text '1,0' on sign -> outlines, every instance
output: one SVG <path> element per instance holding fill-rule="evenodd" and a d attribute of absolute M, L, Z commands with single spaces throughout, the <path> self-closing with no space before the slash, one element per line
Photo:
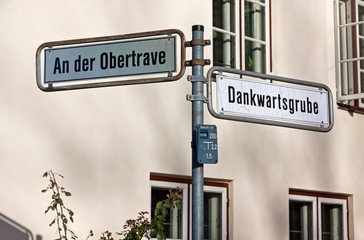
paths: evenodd
<path fill-rule="evenodd" d="M 77 89 L 83 88 L 138 84 L 177 80 L 183 75 L 184 70 L 184 66 L 177 67 L 177 34 L 181 39 L 181 44 L 184 36 L 180 30 L 173 30 L 158 31 L 107 37 L 73 40 L 46 43 L 40 46 L 37 51 L 37 81 L 38 85 L 42 90 L 49 91 Z M 183 45 L 180 55 L 181 57 L 180 63 L 184 63 L 185 50 Z M 150 77 L 154 74 L 159 74 L 158 77 Z M 114 78 L 106 81 L 99 79 Z M 160 78 L 160 74 L 166 74 Z M 179 69 L 179 73 L 175 73 Z"/>

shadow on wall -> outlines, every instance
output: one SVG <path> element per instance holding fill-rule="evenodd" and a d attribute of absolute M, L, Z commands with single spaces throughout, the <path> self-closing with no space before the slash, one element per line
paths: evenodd
<path fill-rule="evenodd" d="M 42 236 L 38 235 L 34 239 L 33 235 L 30 230 L 11 219 L 1 213 L 0 214 L 0 240 L 42 240 Z"/>

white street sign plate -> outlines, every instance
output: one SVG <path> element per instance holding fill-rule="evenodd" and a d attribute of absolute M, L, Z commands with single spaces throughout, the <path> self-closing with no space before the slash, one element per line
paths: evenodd
<path fill-rule="evenodd" d="M 149 39 L 122 41 L 118 42 L 95 44 L 87 44 L 83 45 L 57 48 L 47 48 L 44 52 L 45 56 L 44 83 L 52 83 L 88 79 L 103 78 L 146 74 L 176 72 L 176 39 L 173 35 L 167 37 L 153 38 Z"/>
<path fill-rule="evenodd" d="M 241 115 L 256 118 L 269 119 L 325 126 L 329 126 L 329 110 L 328 92 L 323 90 L 304 88 L 279 84 L 274 84 L 267 81 L 258 81 L 245 76 L 243 79 L 237 78 L 233 78 L 219 75 L 216 77 L 217 87 L 217 110 L 219 114 Z"/>

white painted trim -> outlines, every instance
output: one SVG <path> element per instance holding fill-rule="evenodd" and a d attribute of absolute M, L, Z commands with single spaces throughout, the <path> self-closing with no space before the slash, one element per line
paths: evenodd
<path fill-rule="evenodd" d="M 321 205 L 324 204 L 331 204 L 340 205 L 342 206 L 343 214 L 343 238 L 344 240 L 348 240 L 347 218 L 347 210 L 348 212 L 347 204 L 347 200 L 343 199 L 325 198 L 320 198 L 322 197 L 318 198 L 318 211 L 319 215 L 318 219 L 319 233 L 319 240 L 323 239 L 322 238 L 321 229 L 321 224 L 322 220 L 321 215 Z"/>
<path fill-rule="evenodd" d="M 313 240 L 317 240 L 317 199 L 316 197 L 300 195 L 290 194 L 289 197 L 289 201 L 302 202 L 311 202 L 312 204 L 312 224 Z"/>
<path fill-rule="evenodd" d="M 183 213 L 182 211 L 183 225 L 183 240 L 188 240 L 187 236 L 188 228 L 187 230 L 188 220 L 188 184 L 173 182 L 159 181 L 151 180 L 150 183 L 150 192 L 149 197 L 150 195 L 149 204 L 149 210 L 150 216 L 149 216 L 151 219 L 152 211 L 151 206 L 152 190 L 153 186 L 155 188 L 174 189 L 178 187 L 178 188 L 182 190 L 183 197 L 182 201 L 182 205 Z M 168 239 L 171 240 L 173 239 Z"/>
<path fill-rule="evenodd" d="M 240 11 L 242 15 L 241 17 L 242 19 L 241 34 L 242 38 L 241 41 L 243 41 L 242 44 L 241 55 L 242 69 L 245 70 L 245 40 L 247 40 L 259 43 L 265 46 L 265 52 L 266 50 L 265 58 L 266 62 L 265 63 L 265 69 L 266 73 L 270 73 L 270 61 L 271 57 L 270 55 L 271 51 L 270 40 L 270 0 L 266 0 L 266 3 L 262 3 L 254 0 L 241 0 L 239 1 L 244 1 L 242 2 Z M 245 36 L 245 28 L 244 17 L 245 11 L 244 4 L 245 6 L 245 1 L 265 7 L 265 37 L 266 37 L 265 41 Z M 239 19 L 236 19 L 236 26 L 240 25 L 239 24 Z M 240 4 L 236 4 L 238 9 Z M 240 42 L 236 42 L 238 43 L 236 44 L 240 46 Z M 239 57 L 239 63 L 240 61 L 240 55 Z M 239 53 L 238 51 L 237 54 Z"/>
<path fill-rule="evenodd" d="M 205 186 L 204 184 L 204 192 L 213 193 L 221 193 L 222 197 L 222 222 L 222 234 L 221 239 L 227 239 L 227 193 L 227 188 L 225 187 L 209 186 Z M 192 239 L 192 219 L 189 224 L 190 226 L 191 231 L 190 232 L 190 239 Z M 192 206 L 192 204 L 192 185 L 190 188 L 190 202 Z M 191 205 L 190 208 L 190 216 L 192 216 L 192 207 Z"/>

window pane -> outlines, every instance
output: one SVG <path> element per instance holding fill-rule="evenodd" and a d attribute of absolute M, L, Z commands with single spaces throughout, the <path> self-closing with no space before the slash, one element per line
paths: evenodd
<path fill-rule="evenodd" d="M 347 19 L 346 15 L 347 17 L 347 13 L 349 10 L 348 11 L 347 6 L 346 1 L 344 1 L 340 0 L 338 4 L 339 4 L 339 9 L 338 7 L 339 15 L 339 25 L 346 24 L 348 19 Z"/>
<path fill-rule="evenodd" d="M 289 208 L 289 222 L 290 240 L 308 240 L 313 239 L 312 224 L 312 203 L 310 202 L 300 202 L 290 201 Z"/>
<path fill-rule="evenodd" d="M 364 24 L 360 24 L 359 26 L 358 24 L 359 32 L 359 57 L 364 57 Z M 360 71 L 359 77 L 360 75 L 359 88 L 361 93 L 363 93 L 364 91 L 364 61 L 362 60 L 361 59 L 359 66 L 360 66 L 359 73 Z M 364 7 L 362 6 L 358 6 L 358 17 L 359 21 L 364 21 Z M 361 99 L 361 104 L 363 103 L 364 99 Z"/>
<path fill-rule="evenodd" d="M 265 33 L 265 7 L 259 5 L 254 3 L 246 2 L 244 7 L 245 23 L 245 36 L 260 40 L 265 41 L 266 38 Z"/>
<path fill-rule="evenodd" d="M 362 38 L 360 38 L 359 41 L 359 57 L 364 57 L 364 37 Z M 364 71 L 364 61 L 360 61 L 360 69 L 363 69 Z"/>
<path fill-rule="evenodd" d="M 182 239 L 183 232 L 182 225 L 183 227 L 182 214 L 182 205 L 181 208 L 176 208 L 172 210 L 170 210 L 168 215 L 164 224 L 164 231 L 166 238 L 178 239 Z M 159 201 L 167 199 L 167 194 L 169 194 L 169 189 L 157 188 L 152 188 L 152 197 L 151 206 L 152 212 L 151 216 L 153 219 L 154 215 L 154 209 L 156 205 Z"/>
<path fill-rule="evenodd" d="M 206 193 L 205 191 L 204 196 L 204 239 L 217 240 L 221 239 L 222 233 L 222 198 L 221 193 Z"/>
<path fill-rule="evenodd" d="M 354 83 L 353 76 L 353 62 L 342 62 L 344 63 L 340 63 L 341 80 L 341 91 L 343 95 L 353 94 L 354 93 L 354 89 L 353 84 Z"/>
<path fill-rule="evenodd" d="M 226 34 L 214 31 L 213 41 L 214 47 L 213 52 L 214 66 L 225 66 L 235 68 L 235 37 L 228 34 Z"/>
<path fill-rule="evenodd" d="M 213 26 L 230 32 L 235 32 L 235 2 L 234 0 L 213 0 Z"/>
<path fill-rule="evenodd" d="M 364 21 L 364 7 L 359 5 L 358 8 L 358 21 Z M 364 36 L 364 26 L 363 24 L 359 24 L 361 25 L 358 25 L 359 29 L 359 34 L 360 36 Z"/>
<path fill-rule="evenodd" d="M 364 73 L 362 70 L 360 73 L 360 77 L 361 89 L 361 93 L 363 93 L 364 91 Z"/>
<path fill-rule="evenodd" d="M 343 212 L 342 207 L 341 205 L 327 204 L 322 204 L 321 207 L 321 220 L 322 236 L 322 240 L 342 240 L 343 238 L 343 229 L 342 231 L 343 223 Z"/>
<path fill-rule="evenodd" d="M 340 52 L 340 60 L 345 60 L 351 58 L 352 58 L 352 47 L 350 39 L 351 37 L 351 28 L 347 27 L 343 27 L 339 29 L 339 42 Z"/>
<path fill-rule="evenodd" d="M 247 40 L 245 42 L 245 69 L 251 71 L 259 72 L 261 73 L 265 73 L 266 65 L 266 49 L 265 45 L 255 42 Z"/>

